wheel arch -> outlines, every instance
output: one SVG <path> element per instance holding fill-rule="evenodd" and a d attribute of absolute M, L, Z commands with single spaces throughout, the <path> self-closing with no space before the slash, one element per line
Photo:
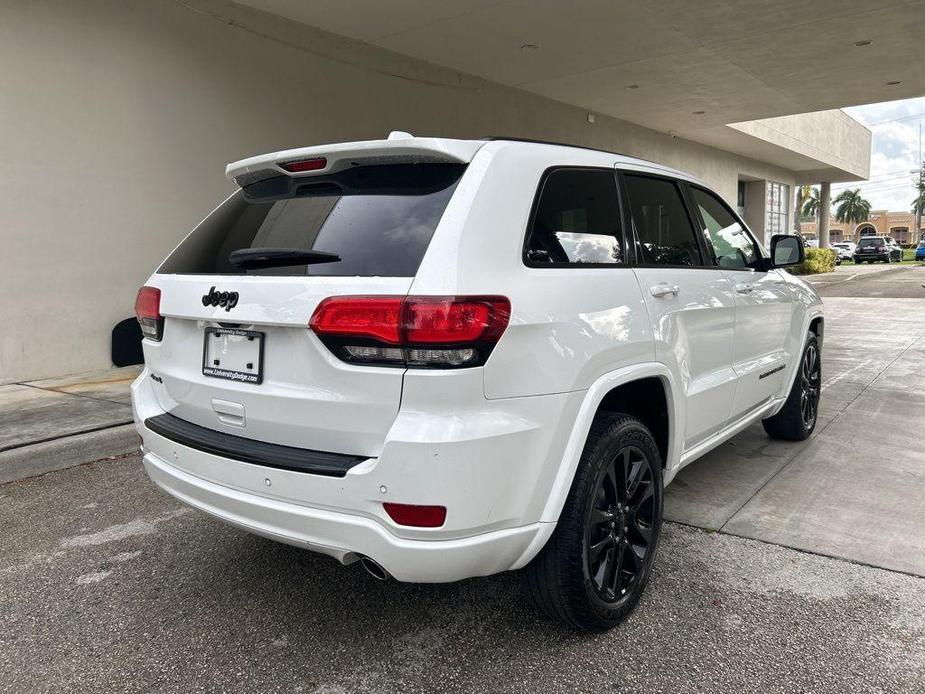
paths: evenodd
<path fill-rule="evenodd" d="M 822 315 L 818 315 L 810 319 L 809 327 L 809 331 L 814 333 L 821 348 L 823 343 L 824 331 L 824 318 Z"/>
<path fill-rule="evenodd" d="M 635 416 L 646 425 L 655 438 L 661 459 L 661 465 L 664 470 L 667 464 L 670 435 L 672 430 L 668 408 L 668 400 L 667 388 L 663 378 L 656 376 L 649 376 L 627 382 L 616 386 L 604 394 L 595 412 L 595 416 L 602 412 L 617 412 Z"/>
<path fill-rule="evenodd" d="M 683 406 L 678 389 L 667 366 L 656 361 L 626 367 L 604 374 L 594 381 L 586 392 L 568 439 L 556 477 L 548 493 L 546 503 L 540 518 L 541 530 L 511 569 L 522 568 L 540 551 L 554 530 L 571 487 L 592 422 L 599 411 L 623 411 L 615 408 L 633 405 L 630 412 L 644 421 L 652 421 L 656 426 L 655 436 L 662 456 L 666 480 L 671 478 L 670 470 L 677 467 L 680 459 L 680 435 L 678 422 L 683 422 Z M 663 421 L 656 421 L 657 416 L 650 405 L 642 406 L 632 400 L 645 392 L 657 401 L 660 397 L 666 409 Z M 652 393 L 652 388 L 661 388 Z"/>

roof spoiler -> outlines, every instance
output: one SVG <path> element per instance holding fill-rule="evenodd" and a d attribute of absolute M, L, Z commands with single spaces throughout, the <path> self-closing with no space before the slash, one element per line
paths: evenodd
<path fill-rule="evenodd" d="M 229 164 L 226 168 L 226 177 L 241 187 L 266 179 L 283 175 L 294 177 L 313 176 L 333 173 L 354 166 L 412 163 L 468 163 L 485 142 L 434 138 L 416 138 L 405 132 L 392 132 L 388 139 L 313 146 L 293 149 L 251 157 Z"/>

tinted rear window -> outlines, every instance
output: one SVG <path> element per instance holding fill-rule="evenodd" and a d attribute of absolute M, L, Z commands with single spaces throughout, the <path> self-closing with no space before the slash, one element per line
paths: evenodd
<path fill-rule="evenodd" d="M 169 274 L 199 274 L 313 276 L 414 276 L 463 171 L 464 165 L 436 164 L 405 164 L 353 168 L 330 176 L 294 178 L 280 176 L 247 186 L 220 207 L 168 257 L 158 272 Z M 252 248 L 287 248 L 335 253 L 342 259 L 337 262 L 241 270 L 230 264 L 229 255 L 236 250 Z"/>
<path fill-rule="evenodd" d="M 859 243 L 859 247 L 871 247 L 880 246 L 884 244 L 884 240 L 879 238 L 873 238 L 871 239 L 861 239 Z"/>

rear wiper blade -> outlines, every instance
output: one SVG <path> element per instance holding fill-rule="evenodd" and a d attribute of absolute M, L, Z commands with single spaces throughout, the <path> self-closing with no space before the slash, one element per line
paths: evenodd
<path fill-rule="evenodd" d="M 337 253 L 291 248 L 258 248 L 235 249 L 229 256 L 229 261 L 235 268 L 247 270 L 252 269 L 328 263 L 342 261 Z"/>

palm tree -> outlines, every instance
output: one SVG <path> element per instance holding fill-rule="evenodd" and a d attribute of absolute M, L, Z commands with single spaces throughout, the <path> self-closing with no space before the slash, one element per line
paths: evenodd
<path fill-rule="evenodd" d="M 861 196 L 860 188 L 852 190 L 843 190 L 834 200 L 836 222 L 855 224 L 868 220 L 872 204 Z"/>
<path fill-rule="evenodd" d="M 818 213 L 820 192 L 818 187 L 808 186 L 802 186 L 800 197 L 802 197 L 802 217 L 808 221 L 815 219 Z M 806 191 L 807 187 L 810 190 Z"/>
<path fill-rule="evenodd" d="M 925 184 L 919 183 L 917 197 L 912 203 L 912 212 L 925 215 Z"/>
<path fill-rule="evenodd" d="M 804 219 L 805 215 L 803 211 L 804 204 L 810 197 L 814 188 L 809 185 L 804 185 L 796 187 L 796 201 L 793 222 L 794 220 L 794 230 L 796 234 L 801 234 L 801 221 L 809 221 Z M 818 199 L 818 190 L 816 193 Z"/>

